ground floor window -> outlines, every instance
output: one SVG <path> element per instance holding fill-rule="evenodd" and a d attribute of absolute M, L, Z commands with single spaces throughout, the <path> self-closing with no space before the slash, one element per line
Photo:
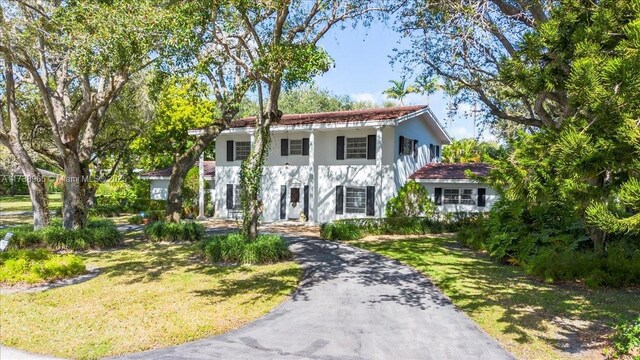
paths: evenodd
<path fill-rule="evenodd" d="M 233 209 L 238 210 L 242 209 L 241 208 L 241 189 L 240 185 L 235 185 L 234 188 L 233 205 Z"/>
<path fill-rule="evenodd" d="M 345 190 L 346 194 L 345 199 L 345 207 L 346 213 L 353 213 L 358 214 L 366 212 L 367 199 L 366 188 L 362 187 L 346 187 Z"/>
<path fill-rule="evenodd" d="M 449 189 L 445 188 L 443 191 L 443 204 L 466 205 L 476 205 L 474 198 L 474 193 L 473 189 Z"/>

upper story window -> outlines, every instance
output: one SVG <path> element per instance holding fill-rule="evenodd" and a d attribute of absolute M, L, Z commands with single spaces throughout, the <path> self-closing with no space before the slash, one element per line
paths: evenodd
<path fill-rule="evenodd" d="M 301 139 L 292 139 L 290 140 L 289 141 L 289 154 L 292 155 L 303 155 L 303 140 Z"/>
<path fill-rule="evenodd" d="M 346 159 L 367 159 L 367 137 L 356 137 L 354 138 L 346 138 Z"/>
<path fill-rule="evenodd" d="M 243 160 L 247 158 L 249 156 L 251 145 L 250 141 L 236 141 L 235 144 L 235 160 Z"/>
<path fill-rule="evenodd" d="M 418 150 L 418 140 L 409 138 L 408 137 L 400 136 L 399 139 L 399 154 L 402 155 L 413 156 L 417 160 Z"/>

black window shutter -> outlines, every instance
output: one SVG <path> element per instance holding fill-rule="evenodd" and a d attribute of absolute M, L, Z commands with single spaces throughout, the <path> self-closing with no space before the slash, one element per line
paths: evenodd
<path fill-rule="evenodd" d="M 281 156 L 288 156 L 289 150 L 289 144 L 288 139 L 281 139 Z"/>
<path fill-rule="evenodd" d="M 435 146 L 436 149 L 435 154 L 436 154 L 436 158 L 439 158 L 440 156 L 440 146 L 438 145 Z"/>
<path fill-rule="evenodd" d="M 303 212 L 307 221 L 309 221 L 309 186 L 307 185 L 304 186 L 303 203 L 304 201 L 303 208 Z"/>
<path fill-rule="evenodd" d="M 230 140 L 228 140 L 227 143 L 227 149 L 226 147 L 227 155 L 227 161 L 234 161 L 234 141 Z"/>
<path fill-rule="evenodd" d="M 337 139 L 336 158 L 338 160 L 344 160 L 345 150 L 345 137 L 343 136 L 338 136 Z"/>
<path fill-rule="evenodd" d="M 369 216 L 374 216 L 375 214 L 375 187 L 373 186 L 367 186 L 366 189 L 366 215 Z"/>
<path fill-rule="evenodd" d="M 399 139 L 399 154 L 403 154 L 404 144 L 405 139 L 404 136 L 400 136 Z"/>
<path fill-rule="evenodd" d="M 367 159 L 375 159 L 376 157 L 376 135 L 368 135 L 367 140 Z"/>
<path fill-rule="evenodd" d="M 336 194 L 335 199 L 336 197 L 335 212 L 337 214 L 343 214 L 344 192 L 344 187 L 342 186 L 336 186 L 336 191 L 335 189 Z"/>
<path fill-rule="evenodd" d="M 233 209 L 234 207 L 233 200 L 234 202 L 234 185 L 232 184 L 227 184 L 226 187 L 226 205 L 227 209 Z"/>
<path fill-rule="evenodd" d="M 442 188 L 435 188 L 434 190 L 435 200 L 435 204 L 438 205 L 442 205 Z"/>
<path fill-rule="evenodd" d="M 414 160 L 416 160 L 417 162 L 418 152 L 418 140 L 413 140 L 413 154 Z"/>
<path fill-rule="evenodd" d="M 302 155 L 309 155 L 309 138 L 303 138 L 302 140 L 303 142 Z"/>
<path fill-rule="evenodd" d="M 285 219 L 286 217 L 286 203 L 287 205 L 286 198 L 286 185 L 281 185 L 280 207 L 280 219 Z"/>
<path fill-rule="evenodd" d="M 485 207 L 486 205 L 486 189 L 484 188 L 478 188 L 478 193 L 477 206 L 480 207 Z"/>
<path fill-rule="evenodd" d="M 429 157 L 430 161 L 433 161 L 435 157 L 435 149 L 433 144 L 430 144 L 429 147 Z"/>

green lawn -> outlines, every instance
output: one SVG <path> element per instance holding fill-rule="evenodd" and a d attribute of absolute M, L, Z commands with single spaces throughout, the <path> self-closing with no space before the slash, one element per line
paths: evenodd
<path fill-rule="evenodd" d="M 0 211 L 32 211 L 32 204 L 29 195 L 20 195 L 8 196 L 0 196 Z M 55 194 L 49 194 L 49 208 L 51 209 L 63 206 L 62 205 L 60 192 Z"/>
<path fill-rule="evenodd" d="M 519 359 L 575 359 L 602 358 L 602 350 L 607 346 L 606 337 L 610 330 L 608 325 L 620 316 L 632 316 L 640 313 L 640 290 L 613 290 L 609 289 L 591 290 L 575 284 L 555 285 L 546 284 L 527 277 L 519 267 L 496 264 L 487 257 L 464 248 L 451 238 L 443 237 L 431 237 L 418 239 L 367 241 L 354 241 L 353 245 L 376 252 L 400 261 L 417 269 L 426 275 L 462 310 Z"/>
<path fill-rule="evenodd" d="M 301 272 L 299 266 L 292 262 L 260 266 L 215 266 L 203 263 L 194 256 L 194 245 L 180 245 L 137 243 L 123 249 L 81 255 L 87 265 L 103 268 L 98 277 L 84 283 L 33 294 L 0 295 L 0 344 L 33 352 L 63 357 L 87 359 L 138 351 L 173 345 L 228 331 L 250 322 L 263 315 L 287 298 L 297 285 Z"/>

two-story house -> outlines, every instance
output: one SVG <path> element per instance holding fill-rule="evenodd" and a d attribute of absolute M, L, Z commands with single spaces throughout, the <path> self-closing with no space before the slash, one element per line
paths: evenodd
<path fill-rule="evenodd" d="M 439 162 L 442 146 L 451 142 L 450 137 L 427 106 L 406 106 L 402 107 L 307 114 L 284 115 L 279 123 L 271 127 L 271 148 L 265 165 L 262 184 L 263 220 L 270 221 L 304 218 L 312 222 L 321 223 L 344 218 L 384 216 L 386 203 L 409 178 L 413 174 L 427 164 Z M 253 120 L 248 118 L 235 121 L 216 138 L 215 195 L 217 217 L 228 218 L 239 209 L 240 195 L 239 176 L 241 161 L 248 156 L 252 144 Z"/>
<path fill-rule="evenodd" d="M 336 219 L 384 216 L 386 204 L 406 182 L 412 179 L 425 186 L 440 212 L 465 211 L 463 212 L 488 211 L 498 197 L 494 190 L 467 177 L 467 170 L 479 175 L 485 175 L 490 168 L 485 164 L 441 164 L 440 159 L 442 147 L 451 142 L 450 137 L 426 105 L 319 113 L 284 115 L 279 123 L 271 126 L 271 144 L 262 179 L 263 222 L 301 219 L 316 223 L 325 223 Z M 254 119 L 244 118 L 233 122 L 215 141 L 216 162 L 200 160 L 201 191 L 200 202 L 201 214 L 204 213 L 204 184 L 209 181 L 216 218 L 238 218 L 240 211 L 240 166 L 251 150 Z M 151 193 L 153 199 L 166 199 L 166 188 L 171 168 L 140 175 L 151 182 Z M 197 136 L 199 131 L 194 129 L 190 134 Z"/>

